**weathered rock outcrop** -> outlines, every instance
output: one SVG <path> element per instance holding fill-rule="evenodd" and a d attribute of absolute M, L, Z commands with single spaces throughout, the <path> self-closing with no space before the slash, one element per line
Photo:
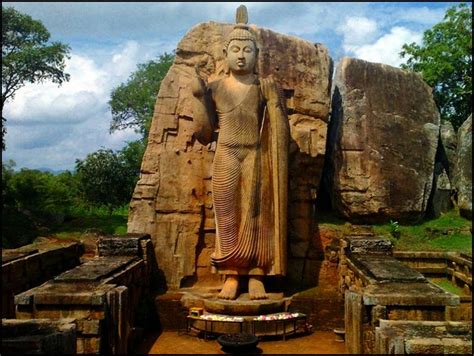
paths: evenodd
<path fill-rule="evenodd" d="M 457 137 L 456 132 L 450 122 L 442 122 L 440 128 L 440 141 L 442 153 L 440 159 L 444 167 L 450 181 L 453 182 L 454 171 L 456 163 L 457 145 Z"/>
<path fill-rule="evenodd" d="M 178 45 L 175 61 L 161 85 L 157 100 L 147 148 L 142 163 L 140 179 L 135 189 L 130 206 L 128 232 L 149 233 L 152 238 L 159 267 L 163 270 L 169 288 L 176 288 L 196 282 L 211 282 L 218 276 L 211 276 L 209 262 L 214 248 L 215 228 L 212 206 L 211 169 L 215 145 L 201 146 L 193 137 L 193 113 L 191 107 L 192 96 L 189 86 L 195 64 L 199 64 L 201 76 L 209 81 L 223 74 L 224 70 L 223 52 L 224 38 L 232 29 L 232 25 L 212 23 L 198 24 L 188 32 Z M 286 98 L 291 131 L 290 164 L 289 221 L 290 265 L 292 257 L 305 259 L 311 247 L 312 207 L 322 172 L 325 150 L 327 123 L 329 117 L 332 62 L 325 47 L 295 38 L 253 27 L 257 35 L 260 50 L 258 68 L 262 78 L 272 74 L 281 87 Z"/>
<path fill-rule="evenodd" d="M 458 131 L 458 143 L 454 178 L 454 182 L 457 192 L 457 200 L 461 215 L 469 219 L 472 219 L 472 113 L 465 122 L 461 126 Z"/>
<path fill-rule="evenodd" d="M 440 128 L 440 133 L 435 160 L 434 176 L 431 199 L 429 202 L 428 212 L 431 217 L 439 217 L 441 213 L 449 211 L 453 206 L 454 187 L 453 183 L 453 179 L 456 156 L 457 138 L 455 130 L 450 122 L 442 122 Z"/>
<path fill-rule="evenodd" d="M 418 75 L 386 65 L 367 62 L 362 60 L 343 58 L 336 69 L 332 116 L 328 136 L 328 154 L 330 191 L 333 208 L 345 217 L 354 221 L 372 222 L 393 219 L 401 221 L 416 220 L 425 213 L 432 186 L 434 164 L 440 126 L 440 118 L 429 87 Z"/>

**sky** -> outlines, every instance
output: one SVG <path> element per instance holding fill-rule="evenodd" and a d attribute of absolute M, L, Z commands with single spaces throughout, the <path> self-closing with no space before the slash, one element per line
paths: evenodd
<path fill-rule="evenodd" d="M 112 90 L 129 78 L 139 64 L 157 58 L 165 52 L 170 53 L 176 48 L 179 41 L 194 25 L 204 22 L 234 23 L 235 9 L 242 4 L 247 5 L 250 23 L 282 33 L 325 45 L 336 64 L 344 56 L 397 66 L 404 61 L 398 56 L 404 43 L 422 43 L 423 32 L 442 20 L 447 8 L 457 4 L 452 2 L 259 2 L 196 2 L 192 3 L 166 2 L 113 2 L 2 2 L 3 7 L 11 6 L 43 23 L 51 34 L 51 41 L 60 41 L 71 46 L 70 57 L 66 64 L 66 72 L 71 75 L 71 80 L 59 87 L 54 83 L 28 84 L 17 92 L 14 99 L 5 104 L 3 115 L 7 120 L 6 150 L 2 154 L 3 163 L 11 159 L 16 162 L 16 170 L 23 167 L 35 169 L 73 170 L 77 159 L 82 159 L 101 148 L 122 149 L 127 143 L 140 137 L 132 130 L 109 132 L 111 115 L 108 103 Z"/>

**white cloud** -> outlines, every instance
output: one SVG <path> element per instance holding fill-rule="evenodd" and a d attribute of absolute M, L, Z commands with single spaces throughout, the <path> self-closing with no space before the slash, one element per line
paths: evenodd
<path fill-rule="evenodd" d="M 109 135 L 108 130 L 111 118 L 107 103 L 112 89 L 124 81 L 136 68 L 136 64 L 155 58 L 163 52 L 171 52 L 185 33 L 198 23 L 211 21 L 233 23 L 236 8 L 242 3 L 208 3 L 204 2 L 190 3 L 148 2 L 144 3 L 38 2 L 5 2 L 3 6 L 13 6 L 18 10 L 42 21 L 51 33 L 53 40 L 68 43 L 74 49 L 67 70 L 71 75 L 71 81 L 58 88 L 55 84 L 29 85 L 19 91 L 14 101 L 6 104 L 4 114 L 7 119 L 7 149 L 2 155 L 17 161 L 17 166 L 63 168 L 72 168 L 76 158 L 81 158 L 103 146 L 118 149 L 123 146 L 125 141 L 139 137 L 132 131 L 122 131 Z M 249 22 L 284 34 L 295 35 L 309 41 L 322 43 L 330 49 L 330 54 L 336 62 L 343 55 L 394 65 L 400 65 L 399 53 L 404 43 L 420 42 L 423 31 L 442 20 L 445 10 L 451 4 L 388 2 L 384 3 L 290 2 L 246 2 L 249 12 Z"/>
<path fill-rule="evenodd" d="M 397 26 L 392 28 L 389 32 L 378 39 L 373 43 L 359 46 L 355 46 L 348 51 L 350 53 L 357 58 L 373 62 L 382 63 L 394 66 L 398 66 L 405 61 L 398 55 L 402 51 L 402 46 L 406 43 L 421 43 L 422 39 L 422 34 L 410 30 L 406 28 Z"/>
<path fill-rule="evenodd" d="M 377 22 L 366 17 L 351 17 L 347 18 L 343 25 L 339 26 L 338 32 L 342 33 L 343 37 L 343 48 L 345 51 L 349 51 L 353 50 L 359 46 L 368 43 L 373 40 L 376 34 L 378 29 Z"/>
<path fill-rule="evenodd" d="M 7 133 L 6 138 L 7 150 L 3 153 L 4 159 L 14 159 L 19 167 L 27 166 L 32 168 L 49 167 L 56 169 L 72 169 L 77 158 L 83 159 L 87 154 L 95 151 L 101 147 L 120 149 L 129 141 L 140 137 L 132 130 L 120 131 L 110 135 L 109 130 L 111 116 L 108 104 L 111 90 L 120 83 L 125 81 L 136 68 L 136 64 L 151 59 L 151 52 L 149 47 L 142 48 L 137 42 L 130 41 L 112 50 L 107 60 L 101 65 L 85 55 L 72 51 L 71 59 L 67 61 L 66 72 L 71 75 L 71 79 L 60 87 L 50 82 L 39 84 L 28 84 L 17 92 L 14 100 L 5 105 L 4 114 L 7 119 Z"/>
<path fill-rule="evenodd" d="M 121 79 L 128 76 L 131 72 L 135 70 L 138 62 L 144 62 L 150 59 L 150 53 L 142 53 L 140 46 L 136 41 L 127 41 L 126 43 L 120 51 L 113 54 L 111 62 L 107 65 L 109 74 L 110 74 L 116 77 L 116 79 Z"/>

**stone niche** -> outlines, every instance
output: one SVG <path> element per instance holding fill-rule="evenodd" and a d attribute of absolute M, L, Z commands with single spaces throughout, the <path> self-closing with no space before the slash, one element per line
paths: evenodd
<path fill-rule="evenodd" d="M 328 169 L 325 173 L 333 208 L 342 216 L 352 221 L 365 223 L 387 221 L 391 219 L 405 222 L 416 221 L 424 216 L 432 188 L 434 167 L 440 128 L 440 116 L 433 99 L 431 89 L 417 74 L 386 65 L 350 58 L 342 58 L 336 70 L 332 106 L 332 113 L 328 136 Z"/>
<path fill-rule="evenodd" d="M 128 232 L 146 233 L 151 235 L 159 268 L 163 271 L 168 289 L 175 289 L 195 285 L 215 285 L 221 278 L 211 273 L 210 256 L 214 249 L 215 227 L 212 202 L 211 173 L 215 143 L 204 147 L 193 138 L 193 116 L 189 83 L 195 71 L 193 66 L 198 65 L 201 77 L 210 81 L 224 74 L 223 48 L 225 36 L 232 30 L 233 25 L 210 22 L 198 25 L 192 28 L 178 44 L 175 61 L 163 81 L 157 99 L 146 151 L 142 162 L 140 179 L 135 189 L 130 206 Z M 311 223 L 314 203 L 321 176 L 324 161 L 327 127 L 329 117 L 332 62 L 324 46 L 252 26 L 257 36 L 259 51 L 258 71 L 262 77 L 272 75 L 282 88 L 286 101 L 291 132 L 290 158 L 289 228 L 289 266 L 293 260 L 304 260 L 313 246 L 314 227 Z"/>

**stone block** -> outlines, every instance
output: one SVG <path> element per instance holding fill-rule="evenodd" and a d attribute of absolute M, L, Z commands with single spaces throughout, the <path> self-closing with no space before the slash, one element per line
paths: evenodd
<path fill-rule="evenodd" d="M 350 291 L 346 291 L 345 294 L 345 302 L 344 300 L 345 310 L 344 312 L 345 318 L 346 345 L 348 353 L 355 354 L 361 354 L 363 350 L 363 327 L 364 311 L 362 299 L 362 295 L 358 293 Z"/>
<path fill-rule="evenodd" d="M 98 337 L 89 337 L 85 338 L 80 338 L 80 340 L 78 340 L 78 355 L 79 353 L 88 354 L 97 354 L 101 353 L 101 348 L 100 350 L 101 343 L 101 339 Z M 82 351 L 83 352 L 79 352 L 79 348 Z M 79 343 L 82 345 L 79 347 Z"/>
<path fill-rule="evenodd" d="M 82 320 L 77 320 L 77 331 L 82 335 L 96 335 L 100 336 L 101 332 L 101 323 L 100 319 L 98 320 L 88 320 L 80 319 Z"/>
<path fill-rule="evenodd" d="M 375 353 L 384 354 L 471 354 L 472 346 L 472 326 L 470 322 L 459 322 L 455 323 L 440 321 L 413 321 L 401 320 L 397 321 L 387 320 L 380 320 L 380 327 L 376 328 L 376 346 Z M 455 330 L 463 332 L 460 333 L 450 333 L 451 326 Z M 402 345 L 395 345 L 400 343 L 400 340 Z"/>
<path fill-rule="evenodd" d="M 57 282 L 70 283 L 74 283 L 97 282 L 111 275 L 115 272 L 119 271 L 129 264 L 137 260 L 139 257 L 131 256 L 102 256 L 93 259 L 77 267 L 58 276 L 54 280 Z"/>
<path fill-rule="evenodd" d="M 66 319 L 58 321 L 46 319 L 26 320 L 2 319 L 2 353 L 9 354 L 76 354 L 76 326 L 73 319 Z"/>
<path fill-rule="evenodd" d="M 471 354 L 472 356 L 472 338 L 470 339 L 459 339 L 447 338 L 443 338 L 442 341 L 444 348 L 443 353 L 446 354 L 467 354 L 465 355 Z"/>
<path fill-rule="evenodd" d="M 437 338 L 421 338 L 419 339 L 411 339 L 405 341 L 405 348 L 406 354 L 444 354 L 444 345 L 442 340 Z"/>
<path fill-rule="evenodd" d="M 376 236 L 364 235 L 360 236 L 354 235 L 350 235 L 343 238 L 348 242 L 349 250 L 352 253 L 367 254 L 376 254 L 391 255 L 393 246 L 392 242 L 388 238 L 381 236 Z"/>
<path fill-rule="evenodd" d="M 137 256 L 142 257 L 143 253 L 142 247 L 142 243 L 151 237 L 147 234 L 128 234 L 124 235 L 109 237 L 103 237 L 99 238 L 98 242 L 98 246 L 99 256 Z"/>
<path fill-rule="evenodd" d="M 396 282 L 422 282 L 426 281 L 425 277 L 420 273 L 406 266 L 391 256 L 375 255 L 369 255 L 359 253 L 350 255 L 350 260 L 359 268 L 369 276 L 379 283 Z"/>

